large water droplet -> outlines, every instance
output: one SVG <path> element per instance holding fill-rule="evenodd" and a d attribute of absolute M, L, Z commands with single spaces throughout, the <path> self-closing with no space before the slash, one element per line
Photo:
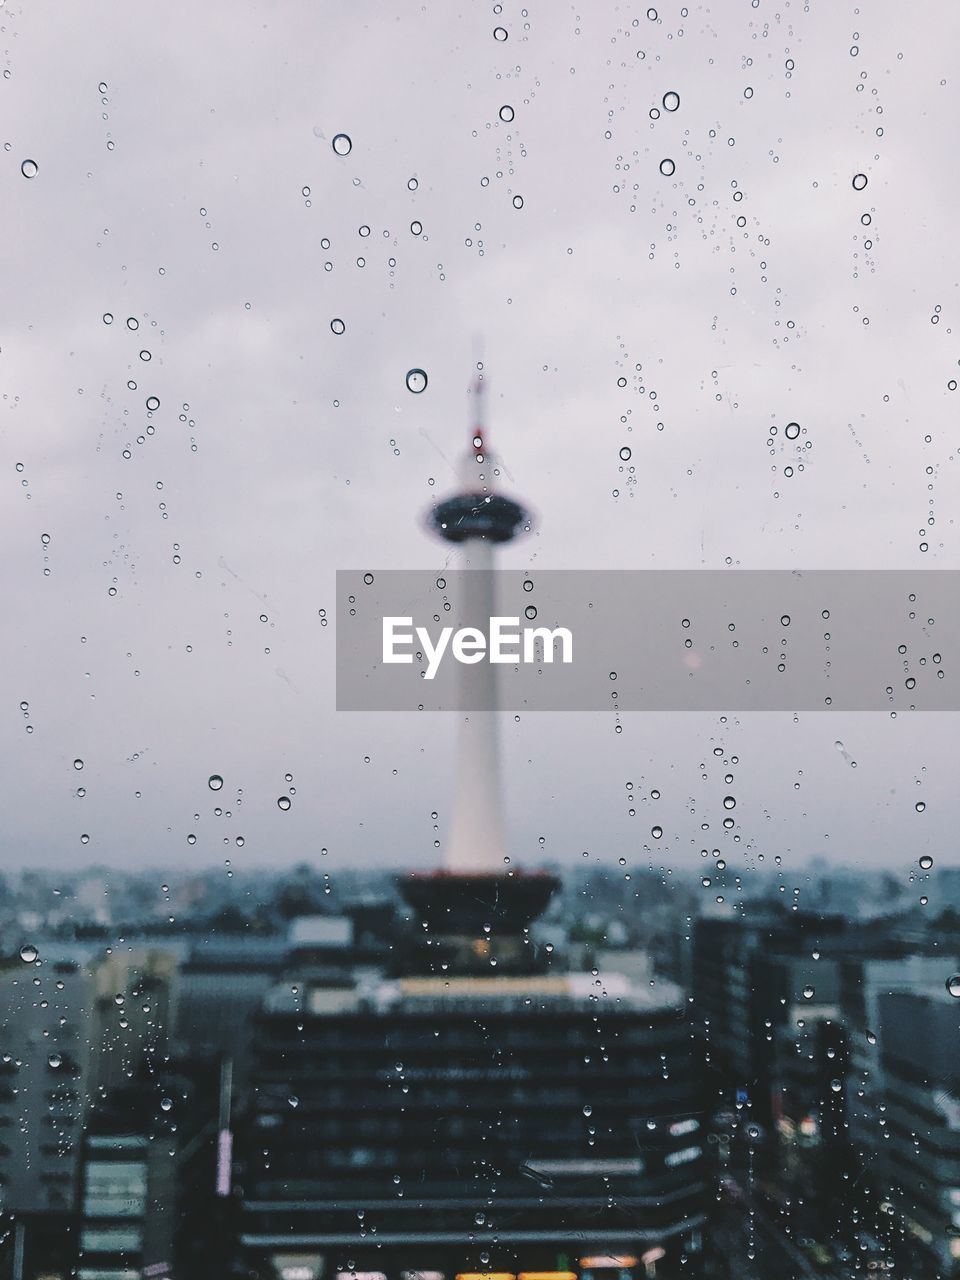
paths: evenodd
<path fill-rule="evenodd" d="M 21 164 L 21 172 L 24 177 L 30 179 L 34 178 L 38 172 L 39 165 L 32 159 L 25 159 Z"/>
<path fill-rule="evenodd" d="M 289 797 L 285 795 L 278 797 L 277 804 L 281 810 L 286 811 L 290 809 L 291 805 L 291 801 Z"/>
<path fill-rule="evenodd" d="M 728 810 L 736 807 L 736 799 L 731 794 L 723 798 L 723 807 Z"/>
<path fill-rule="evenodd" d="M 662 97 L 662 104 L 665 110 L 669 112 L 675 111 L 679 108 L 680 102 L 679 94 L 674 91 L 669 91 Z"/>
<path fill-rule="evenodd" d="M 213 774 L 208 779 L 208 786 L 213 791 L 219 791 L 223 786 L 223 779 L 221 775 Z"/>
<path fill-rule="evenodd" d="M 413 368 L 408 371 L 405 378 L 407 389 L 414 394 L 419 394 L 424 391 L 428 383 L 428 377 L 425 371 L 420 368 Z"/>
<path fill-rule="evenodd" d="M 862 173 L 859 173 L 853 176 L 852 183 L 853 189 L 857 191 L 861 191 L 867 186 L 868 180 L 866 175 Z"/>
<path fill-rule="evenodd" d="M 334 318 L 330 323 L 330 327 L 332 332 L 337 335 L 342 335 L 345 331 L 345 322 L 339 318 Z"/>
<path fill-rule="evenodd" d="M 20 949 L 20 957 L 23 962 L 28 963 L 32 963 L 36 961 L 38 957 L 38 949 L 32 944 L 24 944 Z"/>
<path fill-rule="evenodd" d="M 505 122 L 512 122 L 515 117 L 515 112 L 513 106 L 504 104 L 499 110 L 499 118 Z"/>
<path fill-rule="evenodd" d="M 352 149 L 352 141 L 348 134 L 342 133 L 337 133 L 332 140 L 332 147 L 336 154 L 343 156 L 348 155 Z"/>
<path fill-rule="evenodd" d="M 585 1117 L 590 1117 L 592 1114 L 592 1106 L 589 1104 L 585 1104 L 582 1109 L 582 1112 Z"/>
<path fill-rule="evenodd" d="M 666 158 L 659 163 L 659 170 L 662 175 L 667 176 L 673 175 L 675 171 L 675 163 L 672 159 Z"/>
<path fill-rule="evenodd" d="M 160 405 L 160 401 L 158 397 L 154 396 L 151 396 L 146 399 L 146 408 L 150 411 L 155 411 L 159 409 Z"/>
<path fill-rule="evenodd" d="M 160 1106 L 163 1111 L 168 1112 L 172 1109 L 173 1103 L 169 1097 L 165 1097 L 161 1099 Z"/>
<path fill-rule="evenodd" d="M 933 858 L 929 855 L 924 855 L 919 858 L 919 865 L 922 870 L 929 870 L 933 865 Z"/>
<path fill-rule="evenodd" d="M 62 1057 L 60 1053 L 56 1052 L 53 1052 L 48 1055 L 48 1064 L 50 1068 L 55 1069 L 59 1068 L 62 1064 Z"/>
<path fill-rule="evenodd" d="M 663 834 L 663 830 L 661 826 L 655 825 L 651 830 L 651 836 L 655 839 L 660 839 Z"/>
<path fill-rule="evenodd" d="M 508 31 L 504 28 L 500 26 L 495 28 L 493 33 L 495 40 L 502 42 L 507 40 L 508 36 Z"/>
<path fill-rule="evenodd" d="M 803 988 L 802 994 L 805 999 L 812 999 L 815 993 L 815 987 L 808 985 Z"/>
<path fill-rule="evenodd" d="M 799 424 L 795 422 L 791 422 L 786 425 L 785 430 L 785 435 L 787 439 L 793 440 L 799 437 L 800 433 L 800 428 Z"/>

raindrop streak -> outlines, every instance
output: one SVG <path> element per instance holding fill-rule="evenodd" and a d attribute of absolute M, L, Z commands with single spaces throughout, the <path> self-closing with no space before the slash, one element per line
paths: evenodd
<path fill-rule="evenodd" d="M 336 154 L 343 156 L 348 155 L 352 149 L 352 139 L 346 133 L 337 133 L 332 140 L 332 147 Z"/>
<path fill-rule="evenodd" d="M 428 377 L 425 371 L 420 368 L 413 368 L 407 372 L 405 380 L 407 389 L 414 394 L 420 394 L 425 390 L 428 384 Z"/>
<path fill-rule="evenodd" d="M 868 180 L 866 174 L 858 173 L 852 178 L 852 186 L 855 191 L 862 191 L 867 186 Z"/>
<path fill-rule="evenodd" d="M 659 165 L 659 170 L 662 175 L 667 176 L 673 175 L 675 171 L 675 162 L 671 159 L 667 158 L 662 160 Z"/>
<path fill-rule="evenodd" d="M 32 159 L 25 159 L 21 164 L 21 172 L 24 177 L 28 179 L 32 179 L 37 175 L 39 167 L 36 161 Z"/>
<path fill-rule="evenodd" d="M 208 779 L 208 787 L 213 791 L 219 791 L 223 786 L 223 778 L 219 775 L 213 774 Z"/>
<path fill-rule="evenodd" d="M 679 108 L 680 102 L 679 94 L 674 91 L 668 91 L 662 98 L 663 109 L 669 112 L 674 112 Z"/>

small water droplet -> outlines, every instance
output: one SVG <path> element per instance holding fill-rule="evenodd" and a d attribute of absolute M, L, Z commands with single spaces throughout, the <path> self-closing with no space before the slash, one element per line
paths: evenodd
<path fill-rule="evenodd" d="M 590 1117 L 592 1114 L 592 1106 L 589 1104 L 585 1104 L 582 1109 L 582 1112 L 585 1117 Z"/>
<path fill-rule="evenodd" d="M 960 998 L 960 974 L 954 974 L 946 981 L 946 988 L 951 997 Z"/>
<path fill-rule="evenodd" d="M 520 210 L 524 205 L 524 200 L 522 196 L 518 194 L 513 196 L 512 203 L 514 208 Z"/>
<path fill-rule="evenodd" d="M 82 759 L 78 758 L 73 761 L 73 766 L 75 770 L 79 771 L 83 769 L 84 763 Z"/>
<path fill-rule="evenodd" d="M 339 318 L 334 318 L 330 323 L 330 327 L 332 332 L 337 335 L 342 335 L 345 331 L 345 322 Z"/>
<path fill-rule="evenodd" d="M 60 1053 L 56 1052 L 53 1052 L 48 1055 L 48 1065 L 53 1069 L 59 1068 L 62 1064 L 62 1057 Z"/>
<path fill-rule="evenodd" d="M 168 1097 L 162 1097 L 160 1104 L 161 1109 L 165 1112 L 169 1112 L 172 1108 L 173 1104 L 172 1100 Z"/>

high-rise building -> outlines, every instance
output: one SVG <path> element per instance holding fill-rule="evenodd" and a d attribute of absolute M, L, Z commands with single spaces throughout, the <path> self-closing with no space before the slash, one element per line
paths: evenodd
<path fill-rule="evenodd" d="M 659 1260 L 684 1258 L 695 1271 L 704 1201 L 703 1149 L 686 1000 L 677 988 L 650 979 L 603 972 L 567 972 L 561 955 L 533 941 L 530 928 L 559 885 L 550 873 L 517 869 L 508 853 L 501 798 L 495 667 L 470 667 L 472 711 L 461 711 L 454 809 L 440 870 L 400 877 L 409 919 L 390 963 L 380 970 L 292 968 L 268 997 L 258 1021 L 252 1110 L 239 1144 L 243 1262 L 266 1280 L 345 1280 L 355 1272 L 371 1280 L 452 1280 L 457 1274 L 498 1272 L 565 1280 L 602 1273 L 655 1275 Z M 496 491 L 482 424 L 477 423 L 461 473 L 461 490 L 432 509 L 432 526 L 446 541 L 464 545 L 468 565 L 460 608 L 469 624 L 495 614 L 493 551 L 529 522 L 522 505 Z"/>

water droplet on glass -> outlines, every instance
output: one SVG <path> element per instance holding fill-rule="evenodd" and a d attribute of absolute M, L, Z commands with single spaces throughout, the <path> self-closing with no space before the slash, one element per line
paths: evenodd
<path fill-rule="evenodd" d="M 946 988 L 951 997 L 960 998 L 960 974 L 954 974 L 946 981 Z"/>
<path fill-rule="evenodd" d="M 102 317 L 103 322 L 105 325 L 109 325 L 113 323 L 114 316 L 110 313 L 104 313 Z"/>
<path fill-rule="evenodd" d="M 428 377 L 425 371 L 419 368 L 413 368 L 407 372 L 405 379 L 407 389 L 414 394 L 419 394 L 424 391 L 428 383 Z"/>
<path fill-rule="evenodd" d="M 513 207 L 517 209 L 521 209 L 524 204 L 524 198 L 520 195 L 515 195 L 512 200 Z"/>
<path fill-rule="evenodd" d="M 673 175 L 675 171 L 675 164 L 673 160 L 665 157 L 659 164 L 659 170 L 662 175 L 667 176 Z"/>
<path fill-rule="evenodd" d="M 223 778 L 219 775 L 213 774 L 208 779 L 208 787 L 213 791 L 219 791 L 223 786 Z"/>
<path fill-rule="evenodd" d="M 508 33 L 505 28 L 497 26 L 493 31 L 494 39 L 501 42 L 506 41 L 508 37 Z"/>
<path fill-rule="evenodd" d="M 78 758 L 73 761 L 73 766 L 75 770 L 79 771 L 83 769 L 84 763 L 82 759 Z"/>
<path fill-rule="evenodd" d="M 933 858 L 929 855 L 924 855 L 919 858 L 919 865 L 922 870 L 929 870 L 933 865 Z"/>
<path fill-rule="evenodd" d="M 877 1038 L 875 1034 L 871 1031 L 867 1029 L 866 1034 L 867 1043 L 874 1045 L 877 1043 Z"/>
<path fill-rule="evenodd" d="M 663 830 L 661 826 L 657 825 L 651 828 L 651 836 L 655 839 L 660 839 L 663 834 Z"/>
<path fill-rule="evenodd" d="M 56 1052 L 52 1052 L 48 1057 L 48 1065 L 53 1069 L 59 1068 L 62 1064 L 62 1055 Z"/>
<path fill-rule="evenodd" d="M 277 805 L 281 810 L 286 811 L 290 809 L 291 805 L 291 801 L 289 797 L 284 795 L 279 797 L 277 801 Z"/>
<path fill-rule="evenodd" d="M 680 102 L 679 94 L 674 91 L 669 91 L 662 97 L 662 104 L 664 109 L 669 112 L 675 111 L 679 108 Z"/>
<path fill-rule="evenodd" d="M 408 179 L 407 186 L 408 190 L 413 191 L 417 190 L 419 184 L 417 177 L 412 177 Z"/>
<path fill-rule="evenodd" d="M 499 110 L 499 118 L 505 122 L 512 122 L 515 117 L 514 107 L 504 104 Z"/>
<path fill-rule="evenodd" d="M 723 798 L 723 807 L 726 809 L 732 809 L 736 807 L 736 799 L 731 794 Z"/>
<path fill-rule="evenodd" d="M 330 323 L 330 327 L 332 332 L 337 335 L 342 335 L 345 331 L 345 322 L 339 318 L 334 318 Z"/>
<path fill-rule="evenodd" d="M 802 994 L 805 999 L 812 999 L 815 993 L 815 990 L 813 986 L 808 985 L 803 988 Z"/>
<path fill-rule="evenodd" d="M 582 1112 L 585 1117 L 590 1117 L 592 1114 L 592 1106 L 588 1104 L 585 1104 L 582 1109 Z"/>
<path fill-rule="evenodd" d="M 915 806 L 916 812 L 920 813 L 924 812 L 926 807 L 925 802 L 921 801 L 918 801 Z"/>
<path fill-rule="evenodd" d="M 154 411 L 160 408 L 160 400 L 155 396 L 151 396 L 146 399 L 146 408 L 150 411 Z"/>
<path fill-rule="evenodd" d="M 352 149 L 352 141 L 350 137 L 344 133 L 337 133 L 332 140 L 332 147 L 336 154 L 343 156 L 348 155 Z"/>
<path fill-rule="evenodd" d="M 620 460 L 627 461 L 631 459 L 632 452 L 629 446 L 622 446 L 619 452 Z"/>
<path fill-rule="evenodd" d="M 799 437 L 800 431 L 800 426 L 795 422 L 790 422 L 785 428 L 785 435 L 787 439 L 793 440 Z"/>
<path fill-rule="evenodd" d="M 161 1099 L 160 1106 L 164 1112 L 168 1112 L 172 1109 L 173 1103 L 169 1097 L 165 1097 Z"/>
<path fill-rule="evenodd" d="M 34 178 L 38 172 L 38 163 L 31 159 L 25 159 L 21 164 L 21 172 L 24 177 L 30 179 Z"/>
<path fill-rule="evenodd" d="M 868 180 L 865 174 L 859 173 L 852 178 L 852 186 L 855 191 L 862 191 L 867 186 Z"/>

